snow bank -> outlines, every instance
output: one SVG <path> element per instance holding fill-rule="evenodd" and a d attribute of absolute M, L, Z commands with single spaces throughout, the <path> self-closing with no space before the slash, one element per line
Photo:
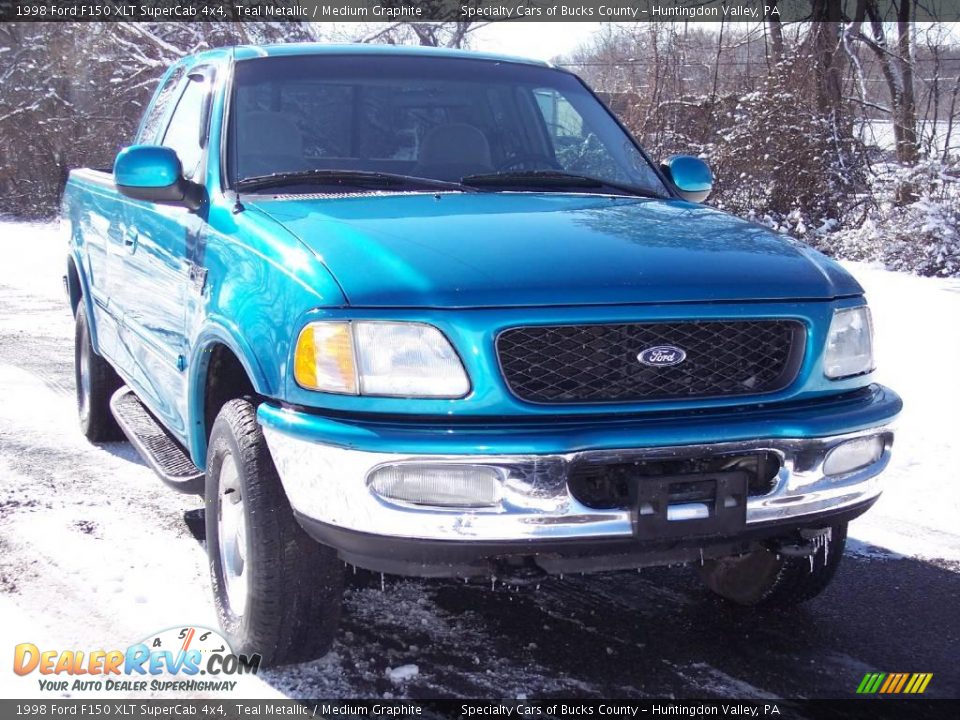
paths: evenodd
<path fill-rule="evenodd" d="M 0 264 L 0 284 L 48 299 L 65 299 L 62 281 L 66 268 L 68 237 L 61 230 L 60 223 L 29 223 L 0 221 L 0 247 L 3 253 L 3 260 Z"/>
<path fill-rule="evenodd" d="M 923 278 L 903 273 L 891 272 L 877 266 L 849 262 L 844 264 L 864 286 L 873 313 L 876 337 L 877 379 L 902 395 L 905 408 L 898 422 L 892 462 L 884 476 L 884 494 L 874 508 L 851 525 L 851 537 L 903 555 L 960 561 L 960 447 L 960 280 Z"/>

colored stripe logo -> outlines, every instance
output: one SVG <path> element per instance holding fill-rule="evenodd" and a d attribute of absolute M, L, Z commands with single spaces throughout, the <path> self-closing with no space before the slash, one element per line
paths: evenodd
<path fill-rule="evenodd" d="M 867 673 L 863 678 L 856 691 L 857 694 L 923 694 L 932 679 L 933 673 Z"/>

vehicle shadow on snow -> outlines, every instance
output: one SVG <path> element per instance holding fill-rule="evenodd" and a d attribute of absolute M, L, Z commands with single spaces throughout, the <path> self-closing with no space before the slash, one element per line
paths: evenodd
<path fill-rule="evenodd" d="M 125 440 L 119 440 L 117 441 L 112 441 L 96 443 L 96 447 L 122 460 L 148 468 L 146 463 L 132 444 Z"/>
<path fill-rule="evenodd" d="M 954 606 L 960 593 L 960 570 L 908 558 L 845 556 L 832 585 L 817 599 L 789 610 L 738 608 L 716 598 L 700 584 L 693 567 L 652 568 L 636 571 L 544 579 L 539 585 L 517 588 L 481 581 L 403 579 L 347 569 L 347 589 L 340 633 L 331 653 L 319 661 L 265 670 L 259 677 L 279 690 L 296 697 L 519 697 L 851 697 L 865 672 L 933 672 L 927 697 L 956 697 L 960 692 L 960 675 L 954 654 L 960 637 Z M 203 539 L 203 511 L 192 511 L 184 520 L 198 541 Z M 409 680 L 396 683 L 387 670 L 415 663 L 419 672 Z"/>

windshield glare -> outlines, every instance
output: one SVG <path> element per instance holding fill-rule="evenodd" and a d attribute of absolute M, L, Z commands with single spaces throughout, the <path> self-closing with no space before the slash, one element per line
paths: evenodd
<path fill-rule="evenodd" d="M 548 68 L 483 60 L 393 56 L 320 55 L 254 59 L 237 63 L 231 113 L 228 162 L 231 181 L 279 173 L 318 170 L 342 170 L 391 173 L 455 182 L 466 175 L 547 170 L 587 176 L 658 195 L 668 194 L 654 170 L 615 121 L 573 75 Z"/>

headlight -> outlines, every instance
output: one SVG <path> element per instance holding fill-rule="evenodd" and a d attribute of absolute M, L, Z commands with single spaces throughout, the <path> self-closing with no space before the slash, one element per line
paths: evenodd
<path fill-rule="evenodd" d="M 344 321 L 321 321 L 308 324 L 298 338 L 294 361 L 294 376 L 298 384 L 308 389 L 343 394 L 408 397 L 459 398 L 467 394 L 470 385 L 460 359 L 442 333 L 433 326 L 414 322 Z"/>
<path fill-rule="evenodd" d="M 824 371 L 827 378 L 838 379 L 871 372 L 874 368 L 871 315 L 868 306 L 854 308 L 835 310 L 828 335 L 824 357 Z"/>

